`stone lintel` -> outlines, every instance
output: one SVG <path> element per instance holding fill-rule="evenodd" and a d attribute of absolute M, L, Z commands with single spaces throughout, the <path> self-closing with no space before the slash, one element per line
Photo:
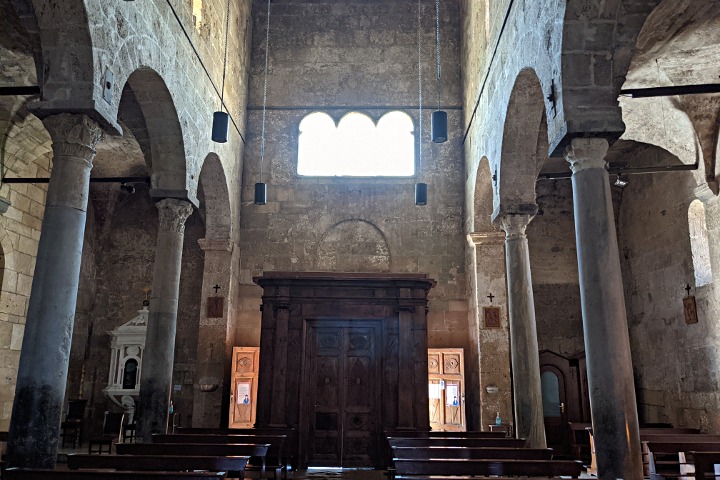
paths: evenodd
<path fill-rule="evenodd" d="M 203 251 L 224 251 L 231 252 L 233 248 L 232 247 L 232 242 L 228 239 L 217 239 L 203 238 L 198 240 L 198 244 Z"/>
<path fill-rule="evenodd" d="M 71 100 L 65 101 L 34 101 L 28 104 L 28 110 L 42 120 L 48 117 L 60 114 L 69 114 L 86 115 L 98 124 L 110 134 L 120 136 L 123 134 L 123 130 L 119 123 L 109 116 L 102 113 L 95 102 L 96 101 L 80 102 L 75 98 Z"/>
<path fill-rule="evenodd" d="M 609 148 L 609 144 L 607 140 L 603 138 L 573 138 L 566 151 L 565 158 L 570 164 L 571 169 L 574 174 L 587 169 L 607 169 L 607 163 L 606 158 Z"/>
<path fill-rule="evenodd" d="M 504 245 L 505 238 L 505 234 L 502 232 L 472 232 L 467 235 L 467 238 L 470 245 L 480 246 L 487 245 Z"/>
<path fill-rule="evenodd" d="M 492 222 L 496 223 L 501 221 L 503 217 L 510 215 L 529 215 L 533 217 L 538 213 L 538 207 L 536 203 L 517 203 L 509 204 L 500 202 L 502 203 L 494 210 L 492 217 Z"/>
<path fill-rule="evenodd" d="M 154 199 L 163 199 L 170 198 L 175 199 L 184 200 L 190 203 L 194 208 L 199 208 L 199 202 L 197 198 L 191 194 L 191 192 L 187 190 L 179 190 L 169 189 L 155 188 L 151 188 L 149 192 L 150 197 Z"/>

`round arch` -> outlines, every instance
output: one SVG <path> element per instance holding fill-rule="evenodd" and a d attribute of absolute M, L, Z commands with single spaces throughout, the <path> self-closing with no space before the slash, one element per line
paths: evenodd
<path fill-rule="evenodd" d="M 205 219 L 205 236 L 210 239 L 217 240 L 231 239 L 232 219 L 228 185 L 222 162 L 216 153 L 210 153 L 205 159 L 199 177 L 199 195 L 201 203 L 200 207 Z"/>
<path fill-rule="evenodd" d="M 152 186 L 157 189 L 183 191 L 187 189 L 185 144 L 182 129 L 173 98 L 164 80 L 156 71 L 148 67 L 142 67 L 135 70 L 127 79 L 120 104 L 127 107 L 119 110 L 119 114 L 130 129 L 143 150 L 147 164 L 152 176 Z"/>
<path fill-rule="evenodd" d="M 540 82 L 534 70 L 529 68 L 524 68 L 517 77 L 510 98 L 503 131 L 500 166 L 497 173 L 497 183 L 499 204 L 494 213 L 535 203 L 535 184 L 538 173 L 548 156 L 547 121 L 543 94 Z"/>
<path fill-rule="evenodd" d="M 472 217 L 473 225 L 471 230 L 474 232 L 487 232 L 496 231 L 499 229 L 492 224 L 492 217 L 494 205 L 493 184 L 492 173 L 489 160 L 485 156 L 479 162 L 476 174 L 475 187 L 473 199 L 473 213 Z"/>
<path fill-rule="evenodd" d="M 373 223 L 363 219 L 346 219 L 332 225 L 322 236 L 317 248 L 316 267 L 321 271 L 370 272 L 381 272 L 386 273 L 392 271 L 392 256 L 389 244 L 383 231 Z"/>

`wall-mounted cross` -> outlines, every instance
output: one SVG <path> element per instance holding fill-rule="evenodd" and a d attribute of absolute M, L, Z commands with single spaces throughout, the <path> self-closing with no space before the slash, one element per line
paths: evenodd
<path fill-rule="evenodd" d="M 690 295 L 691 288 L 689 284 L 687 284 L 685 288 L 686 292 L 687 292 L 687 296 L 691 296 Z"/>
<path fill-rule="evenodd" d="M 489 298 L 492 305 L 493 299 L 496 297 L 491 293 L 485 298 Z"/>
<path fill-rule="evenodd" d="M 214 287 L 211 287 L 215 290 L 215 294 L 217 295 L 219 290 L 222 288 L 220 286 L 216 284 Z"/>

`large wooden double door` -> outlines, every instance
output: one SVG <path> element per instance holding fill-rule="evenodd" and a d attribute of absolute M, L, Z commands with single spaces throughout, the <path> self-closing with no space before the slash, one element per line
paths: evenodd
<path fill-rule="evenodd" d="M 313 466 L 337 466 L 346 467 L 375 465 L 378 459 L 380 440 L 380 382 L 382 377 L 380 366 L 380 341 L 381 329 L 378 322 L 333 322 L 329 326 L 320 322 L 310 328 L 308 351 L 309 359 L 305 382 L 309 387 L 309 464 Z"/>

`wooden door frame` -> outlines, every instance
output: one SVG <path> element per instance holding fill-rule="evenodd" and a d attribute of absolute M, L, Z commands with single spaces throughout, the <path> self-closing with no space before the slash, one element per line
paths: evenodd
<path fill-rule="evenodd" d="M 383 387 L 384 380 L 386 329 L 386 319 L 378 318 L 367 318 L 349 319 L 345 317 L 310 317 L 303 320 L 302 340 L 303 344 L 303 353 L 301 361 L 301 371 L 298 436 L 298 446 L 300 465 L 305 467 L 309 464 L 310 420 L 314 411 L 314 407 L 309 400 L 309 393 L 306 389 L 310 386 L 311 376 L 311 357 L 314 350 L 309 343 L 312 339 L 312 330 L 319 328 L 350 328 L 354 327 L 365 328 L 373 328 L 376 332 L 375 342 L 376 340 L 377 358 L 376 369 L 378 374 L 376 380 L 376 387 L 379 394 L 379 400 L 377 407 L 376 426 L 378 430 L 376 434 L 381 435 L 384 422 L 383 406 L 385 401 L 385 393 Z M 381 462 L 383 458 L 376 458 L 376 462 Z M 378 451 L 378 457 L 383 453 Z"/>

